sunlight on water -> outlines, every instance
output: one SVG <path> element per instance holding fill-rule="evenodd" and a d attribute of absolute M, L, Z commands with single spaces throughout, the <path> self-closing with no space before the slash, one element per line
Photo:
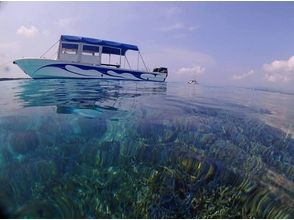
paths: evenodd
<path fill-rule="evenodd" d="M 294 95 L 249 89 L 212 87 L 174 83 L 144 83 L 112 81 L 80 80 L 20 80 L 1 82 L 0 113 L 0 202 L 5 216 L 17 218 L 294 218 L 294 142 L 293 137 L 294 107 Z"/>

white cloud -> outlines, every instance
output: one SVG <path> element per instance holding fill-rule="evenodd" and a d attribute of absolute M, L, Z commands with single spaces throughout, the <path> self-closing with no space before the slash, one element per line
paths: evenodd
<path fill-rule="evenodd" d="M 178 21 L 177 23 L 167 26 L 160 28 L 160 30 L 165 32 L 174 31 L 180 30 L 193 31 L 198 29 L 200 27 L 195 26 L 191 26 L 185 25 L 179 22 Z"/>
<path fill-rule="evenodd" d="M 287 60 L 276 60 L 269 64 L 264 64 L 264 71 L 265 69 L 268 72 L 284 71 L 282 72 L 290 71 L 294 71 L 294 55 Z"/>
<path fill-rule="evenodd" d="M 287 60 L 276 60 L 269 64 L 265 64 L 263 65 L 263 69 L 265 72 L 265 79 L 271 82 L 279 82 L 277 81 L 284 82 L 288 82 L 294 80 L 294 55 Z"/>
<path fill-rule="evenodd" d="M 239 75 L 233 75 L 233 79 L 236 80 L 241 80 L 250 76 L 256 73 L 255 72 L 254 70 L 250 70 L 249 72 Z"/>
<path fill-rule="evenodd" d="M 39 33 L 39 31 L 35 26 L 31 25 L 30 27 L 27 27 L 23 25 L 17 29 L 16 33 L 20 35 L 22 35 L 28 38 L 31 38 L 35 36 Z"/>
<path fill-rule="evenodd" d="M 198 76 L 204 73 L 205 72 L 205 68 L 201 66 L 193 65 L 195 66 L 189 67 L 183 67 L 179 69 L 178 69 L 177 73 L 180 74 L 188 74 Z"/>

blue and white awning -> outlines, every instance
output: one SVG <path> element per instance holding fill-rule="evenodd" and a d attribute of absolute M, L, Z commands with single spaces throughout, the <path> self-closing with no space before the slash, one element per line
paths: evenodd
<path fill-rule="evenodd" d="M 121 51 L 121 55 L 125 55 L 125 54 L 127 50 L 132 50 L 137 51 L 139 50 L 137 46 L 135 45 L 128 44 L 116 42 L 105 40 L 91 38 L 75 36 L 63 35 L 61 35 L 60 40 L 63 41 L 70 42 L 83 43 L 101 46 L 103 46 L 103 50 L 102 53 L 118 54 L 119 56 L 120 52 L 116 49 L 120 49 Z"/>

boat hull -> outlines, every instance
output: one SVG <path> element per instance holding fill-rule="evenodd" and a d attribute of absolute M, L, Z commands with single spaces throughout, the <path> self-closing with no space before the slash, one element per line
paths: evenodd
<path fill-rule="evenodd" d="M 143 81 L 164 82 L 167 76 L 167 73 L 151 72 L 136 71 L 118 68 L 114 67 L 100 66 L 90 65 L 77 63 L 58 60 L 38 59 L 20 59 L 14 61 L 14 64 L 18 65 L 25 73 L 34 79 L 38 79 L 63 78 L 75 78 L 96 79 L 119 80 L 128 80 Z"/>

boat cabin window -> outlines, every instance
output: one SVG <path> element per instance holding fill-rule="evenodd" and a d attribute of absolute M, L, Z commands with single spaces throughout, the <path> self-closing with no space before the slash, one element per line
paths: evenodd
<path fill-rule="evenodd" d="M 79 52 L 79 45 L 77 44 L 65 42 L 62 42 L 61 45 L 58 55 L 58 59 L 63 60 L 69 61 L 78 62 Z"/>
<path fill-rule="evenodd" d="M 78 44 L 72 44 L 66 43 L 62 43 L 62 48 L 61 52 L 64 54 L 67 54 L 74 55 L 78 53 Z"/>
<path fill-rule="evenodd" d="M 113 47 L 108 47 L 104 46 L 102 49 L 102 56 L 101 63 L 102 65 L 111 66 L 119 68 L 121 64 L 121 49 Z"/>
<path fill-rule="evenodd" d="M 95 65 L 100 65 L 100 47 L 98 46 L 93 45 L 89 45 L 83 44 L 81 47 L 81 52 L 80 61 L 81 63 L 85 63 Z"/>
<path fill-rule="evenodd" d="M 87 45 L 83 45 L 82 55 L 91 56 L 99 56 L 99 47 L 95 46 Z"/>

